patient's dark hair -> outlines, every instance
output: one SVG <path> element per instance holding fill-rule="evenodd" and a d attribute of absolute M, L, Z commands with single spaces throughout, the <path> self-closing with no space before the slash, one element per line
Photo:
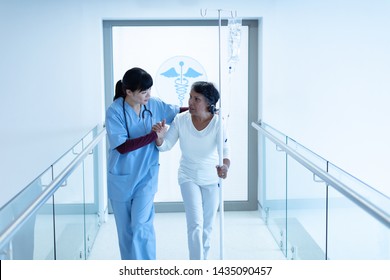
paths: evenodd
<path fill-rule="evenodd" d="M 215 107 L 220 97 L 220 95 L 213 83 L 209 82 L 202 81 L 198 81 L 194 83 L 193 84 L 191 89 L 196 92 L 203 95 L 207 100 L 209 104 L 209 111 L 213 114 L 217 111 L 216 107 Z"/>

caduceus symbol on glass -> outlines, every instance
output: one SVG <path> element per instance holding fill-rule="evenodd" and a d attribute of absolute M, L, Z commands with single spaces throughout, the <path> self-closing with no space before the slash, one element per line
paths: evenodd
<path fill-rule="evenodd" d="M 192 68 L 190 66 L 187 70 L 183 75 L 184 69 L 183 70 L 184 62 L 180 60 L 179 64 L 180 68 L 180 74 L 176 71 L 175 67 L 173 67 L 166 71 L 160 74 L 168 78 L 176 78 L 175 81 L 175 86 L 179 101 L 181 106 L 183 105 L 183 101 L 189 85 L 189 80 L 186 78 L 196 78 L 204 74 L 198 72 Z"/>

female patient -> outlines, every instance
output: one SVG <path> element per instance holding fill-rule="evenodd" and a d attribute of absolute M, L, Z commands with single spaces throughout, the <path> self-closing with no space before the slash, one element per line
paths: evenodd
<path fill-rule="evenodd" d="M 171 149 L 179 139 L 182 154 L 178 174 L 178 179 L 183 199 L 186 214 L 189 254 L 190 259 L 202 260 L 207 258 L 210 247 L 210 238 L 219 203 L 218 177 L 225 179 L 230 165 L 229 154 L 229 143 L 224 129 L 223 133 L 223 165 L 218 167 L 219 159 L 218 148 L 220 136 L 220 118 L 215 114 L 216 110 L 215 106 L 220 96 L 218 91 L 212 83 L 199 81 L 192 84 L 189 101 L 189 111 L 177 115 L 165 136 L 157 138 L 156 143 L 160 151 L 166 151 Z M 154 125 L 154 130 L 166 129 L 165 123 Z"/>

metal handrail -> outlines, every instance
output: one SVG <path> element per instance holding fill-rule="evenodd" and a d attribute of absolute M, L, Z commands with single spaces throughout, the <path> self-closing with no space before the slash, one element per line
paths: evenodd
<path fill-rule="evenodd" d="M 319 167 L 287 145 L 269 132 L 256 122 L 252 122 L 252 126 L 270 140 L 277 145 L 289 155 L 302 165 L 312 172 L 316 176 L 320 178 L 327 184 L 337 190 L 350 200 L 359 206 L 368 213 L 388 228 L 390 228 L 390 214 L 381 208 L 369 201 L 364 197 L 354 190 Z"/>
<path fill-rule="evenodd" d="M 84 149 L 74 158 L 70 164 L 65 167 L 62 171 L 44 190 L 28 207 L 24 212 L 13 221 L 11 225 L 6 228 L 0 235 L 0 248 L 1 248 L 10 241 L 17 231 L 23 226 L 26 221 L 36 213 L 39 209 L 57 190 L 62 184 L 71 174 L 78 166 L 84 159 L 95 147 L 101 140 L 105 136 L 106 132 L 105 127 L 91 142 L 88 146 Z"/>

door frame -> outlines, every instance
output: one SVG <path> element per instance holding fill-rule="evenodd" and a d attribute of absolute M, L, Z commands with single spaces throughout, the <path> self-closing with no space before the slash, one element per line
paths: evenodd
<path fill-rule="evenodd" d="M 261 27 L 262 23 L 261 19 L 242 19 L 242 25 L 248 27 L 248 108 L 248 159 L 247 182 L 248 182 L 247 191 L 248 196 L 246 200 L 233 201 L 229 200 L 224 202 L 224 211 L 250 211 L 258 209 L 258 135 L 256 130 L 250 128 L 251 121 L 258 121 L 261 112 L 261 107 L 259 101 L 261 97 L 259 86 L 260 42 L 258 38 L 261 38 Z M 119 26 L 138 26 L 142 27 L 149 26 L 218 26 L 218 20 L 202 20 L 103 20 L 103 45 L 104 67 L 104 77 L 105 109 L 106 111 L 112 102 L 114 94 L 114 82 L 113 55 L 112 28 Z M 155 206 L 156 212 L 184 212 L 184 207 L 182 202 L 155 202 Z M 227 20 L 222 20 L 222 26 L 227 26 Z"/>

